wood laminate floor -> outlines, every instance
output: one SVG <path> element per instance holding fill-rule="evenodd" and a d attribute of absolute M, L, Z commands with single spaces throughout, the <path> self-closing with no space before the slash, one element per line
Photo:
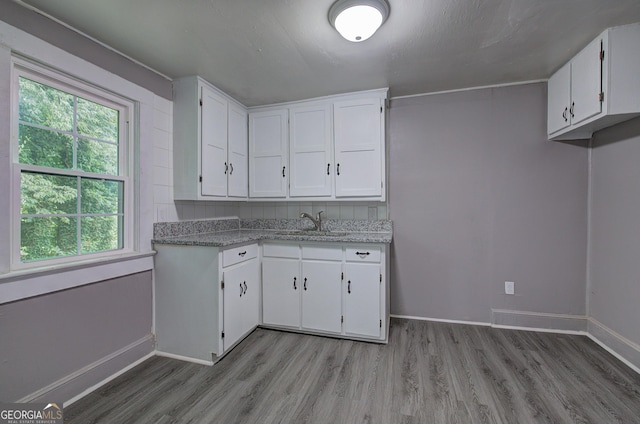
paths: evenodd
<path fill-rule="evenodd" d="M 640 423 L 640 376 L 586 337 L 499 329 L 465 325 L 392 319 L 389 345 L 381 345 L 257 329 L 213 368 L 160 357 L 152 358 L 65 409 L 65 420 L 75 424 L 96 423 L 177 423 L 385 423 Z"/>

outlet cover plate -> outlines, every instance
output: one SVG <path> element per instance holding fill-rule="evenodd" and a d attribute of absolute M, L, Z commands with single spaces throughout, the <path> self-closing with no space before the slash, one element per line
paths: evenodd
<path fill-rule="evenodd" d="M 514 295 L 515 293 L 515 283 L 512 281 L 505 281 L 505 294 L 510 295 Z"/>

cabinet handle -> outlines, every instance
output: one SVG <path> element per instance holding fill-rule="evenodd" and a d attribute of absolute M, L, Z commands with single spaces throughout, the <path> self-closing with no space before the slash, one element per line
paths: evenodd
<path fill-rule="evenodd" d="M 232 175 L 233 173 L 234 168 L 233 167 L 232 163 L 229 163 L 229 169 L 230 167 L 229 175 Z"/>
<path fill-rule="evenodd" d="M 327 166 L 327 175 L 330 175 L 330 163 L 328 163 Z"/>
<path fill-rule="evenodd" d="M 283 166 L 282 171 L 282 177 L 285 178 L 285 168 L 287 167 Z"/>
<path fill-rule="evenodd" d="M 575 104 L 573 101 L 570 108 L 570 112 L 569 110 L 571 117 L 572 118 L 574 118 L 574 110 Z"/>
<path fill-rule="evenodd" d="M 242 257 L 244 257 L 246 255 L 247 251 L 242 251 L 244 252 L 239 252 L 238 255 Z"/>
<path fill-rule="evenodd" d="M 247 285 L 245 280 L 244 283 L 244 290 L 243 294 L 246 294 L 247 290 Z"/>
<path fill-rule="evenodd" d="M 297 290 L 296 281 L 296 277 L 294 277 L 293 280 L 293 286 L 294 290 Z"/>
<path fill-rule="evenodd" d="M 568 120 L 567 115 L 568 109 L 566 106 L 565 109 L 562 115 L 562 118 L 563 116 L 565 122 L 569 121 Z"/>
<path fill-rule="evenodd" d="M 303 284 L 304 291 L 305 290 L 306 292 L 307 288 L 307 279 L 305 276 Z"/>
<path fill-rule="evenodd" d="M 351 287 L 350 289 L 351 283 L 349 279 L 348 282 L 348 294 L 351 294 Z"/>
<path fill-rule="evenodd" d="M 362 258 L 366 256 L 370 255 L 370 252 L 356 252 L 356 255 L 360 256 Z"/>
<path fill-rule="evenodd" d="M 225 167 L 225 171 L 224 172 L 226 176 L 227 173 L 229 168 L 227 162 L 224 163 Z"/>
<path fill-rule="evenodd" d="M 239 284 L 240 290 L 240 296 L 241 298 L 243 294 L 243 290 L 242 283 Z"/>
<path fill-rule="evenodd" d="M 337 167 L 337 174 L 339 177 L 340 173 L 340 165 L 338 162 Z"/>

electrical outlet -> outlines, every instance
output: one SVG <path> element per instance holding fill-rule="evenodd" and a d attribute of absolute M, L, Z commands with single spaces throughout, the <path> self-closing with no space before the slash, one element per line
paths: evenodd
<path fill-rule="evenodd" d="M 512 295 L 516 294 L 515 293 L 515 283 L 512 281 L 505 281 L 505 294 Z"/>

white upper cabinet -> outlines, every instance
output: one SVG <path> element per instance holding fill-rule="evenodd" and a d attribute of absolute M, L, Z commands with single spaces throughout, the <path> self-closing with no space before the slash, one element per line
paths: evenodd
<path fill-rule="evenodd" d="M 336 197 L 383 197 L 384 154 L 383 156 L 384 113 L 383 100 L 379 98 L 366 98 L 357 100 L 343 101 L 334 103 L 334 124 L 336 175 Z"/>
<path fill-rule="evenodd" d="M 253 198 L 285 198 L 287 194 L 288 180 L 287 157 L 288 135 L 288 109 L 283 109 L 258 112 L 252 112 L 249 117 L 249 195 Z"/>
<path fill-rule="evenodd" d="M 331 170 L 332 146 L 331 104 L 321 104 L 316 106 L 292 107 L 289 112 L 290 116 L 290 156 L 289 161 L 291 168 L 290 183 L 290 197 L 296 197 L 316 196 L 320 197 L 332 195 L 332 174 Z"/>
<path fill-rule="evenodd" d="M 588 139 L 596 131 L 640 115 L 640 35 L 640 23 L 608 29 L 590 43 L 569 62 L 561 68 L 548 80 L 548 136 L 552 140 Z"/>
<path fill-rule="evenodd" d="M 245 198 L 248 196 L 248 113 L 244 108 L 233 104 L 229 104 L 228 129 L 228 197 Z"/>
<path fill-rule="evenodd" d="M 247 147 L 248 143 L 247 128 L 247 111 L 244 107 L 202 79 L 196 76 L 181 78 L 174 81 L 174 147 L 174 199 L 179 200 L 236 200 L 240 198 L 247 198 L 248 191 L 247 168 Z"/>
<path fill-rule="evenodd" d="M 385 103 L 387 88 L 272 106 L 252 108 L 249 114 L 250 128 L 250 165 L 249 198 L 273 198 L 303 200 L 370 200 L 385 201 L 385 185 L 386 170 L 385 153 Z M 278 170 L 278 179 L 274 170 Z"/>

